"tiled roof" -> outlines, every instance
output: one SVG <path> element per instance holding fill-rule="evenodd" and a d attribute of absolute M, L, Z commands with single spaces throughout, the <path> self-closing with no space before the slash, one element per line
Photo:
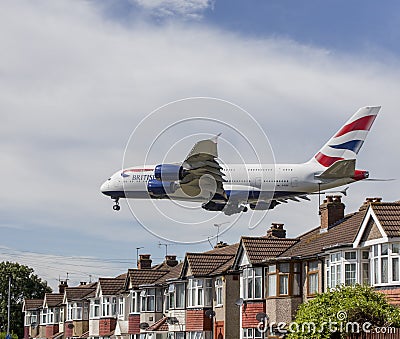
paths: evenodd
<path fill-rule="evenodd" d="M 86 284 L 85 286 L 71 287 L 69 287 L 65 289 L 66 297 L 68 301 L 76 300 L 80 300 L 85 298 L 89 298 L 91 294 L 95 291 L 95 287 L 86 287 Z"/>
<path fill-rule="evenodd" d="M 26 299 L 24 300 L 25 304 L 25 310 L 28 311 L 36 310 L 42 307 L 43 305 L 43 299 Z"/>
<path fill-rule="evenodd" d="M 85 332 L 79 337 L 83 339 L 85 338 L 88 338 L 89 336 L 89 331 Z"/>
<path fill-rule="evenodd" d="M 242 237 L 241 240 L 249 260 L 251 264 L 262 263 L 264 260 L 277 257 L 289 248 L 298 242 L 298 239 L 279 238 L 273 237 Z"/>
<path fill-rule="evenodd" d="M 163 317 L 152 325 L 147 328 L 146 331 L 147 332 L 168 332 L 169 329 L 166 320 L 168 319 L 165 317 Z"/>
<path fill-rule="evenodd" d="M 382 202 L 380 203 L 371 203 L 371 206 L 374 212 L 388 237 L 400 237 L 400 202 L 390 203 Z"/>
<path fill-rule="evenodd" d="M 239 246 L 239 243 L 234 243 L 236 244 L 229 245 L 222 247 L 218 247 L 203 253 L 210 254 L 228 254 L 235 255 Z"/>
<path fill-rule="evenodd" d="M 118 277 L 116 278 L 99 278 L 98 284 L 99 284 L 103 295 L 114 295 L 118 294 L 121 290 L 123 290 L 125 282 L 125 277 Z"/>
<path fill-rule="evenodd" d="M 194 276 L 206 276 L 214 274 L 221 274 L 224 270 L 229 269 L 232 263 L 234 256 L 233 254 L 202 253 L 186 253 L 186 259 L 190 268 L 191 274 Z"/>
<path fill-rule="evenodd" d="M 166 274 L 164 275 L 160 278 L 153 282 L 155 284 L 163 284 L 167 282 L 167 280 L 174 279 L 178 279 L 180 276 L 182 269 L 183 263 L 179 263 L 179 264 L 169 269 L 171 270 Z"/>
<path fill-rule="evenodd" d="M 296 244 L 281 254 L 282 257 L 305 256 L 309 256 L 321 253 L 325 249 L 336 245 L 353 243 L 366 212 L 366 208 L 362 210 L 346 216 L 341 220 L 331 226 L 327 232 L 320 233 L 320 227 L 314 229 L 304 234 L 299 237 L 300 241 Z"/>
<path fill-rule="evenodd" d="M 59 293 L 46 293 L 45 295 L 45 299 L 48 307 L 54 307 L 58 306 L 62 304 L 64 295 Z"/>
<path fill-rule="evenodd" d="M 129 269 L 128 271 L 128 275 L 131 282 L 131 284 L 133 288 L 137 288 L 141 285 L 151 284 L 158 280 L 167 274 L 168 274 L 169 270 L 165 270 L 141 269 Z"/>

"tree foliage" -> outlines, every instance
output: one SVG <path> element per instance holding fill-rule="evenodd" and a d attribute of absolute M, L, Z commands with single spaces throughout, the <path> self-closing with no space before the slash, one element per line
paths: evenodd
<path fill-rule="evenodd" d="M 342 286 L 322 294 L 318 294 L 314 299 L 300 305 L 293 323 L 298 324 L 292 329 L 296 332 L 289 333 L 288 338 L 314 338 L 318 339 L 339 338 L 345 338 L 356 329 L 352 324 L 357 323 L 361 332 L 364 323 L 366 329 L 371 330 L 375 327 L 400 327 L 400 309 L 388 303 L 386 296 L 367 286 L 355 285 L 357 286 Z M 309 333 L 310 323 L 315 324 L 315 329 L 314 333 Z M 329 327 L 328 324 L 336 323 Z"/>
<path fill-rule="evenodd" d="M 31 299 L 40 299 L 44 298 L 45 293 L 50 293 L 51 289 L 46 282 L 33 273 L 33 269 L 27 266 L 21 265 L 17 263 L 7 262 L 0 262 L 0 331 L 6 331 L 7 327 L 8 295 L 9 279 L 10 275 L 12 280 L 11 287 L 11 307 L 10 328 L 10 332 L 17 334 L 19 338 L 23 338 L 23 319 L 22 308 L 24 298 Z"/>

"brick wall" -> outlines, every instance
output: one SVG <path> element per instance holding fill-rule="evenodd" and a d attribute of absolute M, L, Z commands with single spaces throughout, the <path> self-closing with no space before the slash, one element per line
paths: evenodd
<path fill-rule="evenodd" d="M 380 292 L 384 294 L 388 297 L 388 301 L 392 304 L 398 306 L 400 306 L 400 287 L 395 287 L 397 288 L 382 289 L 384 288 L 377 290 Z"/>
<path fill-rule="evenodd" d="M 211 319 L 204 314 L 206 310 L 202 309 L 190 309 L 186 310 L 186 331 L 211 331 L 212 329 L 212 319 Z"/>
<path fill-rule="evenodd" d="M 29 339 L 29 331 L 30 327 L 29 326 L 25 326 L 24 329 L 24 339 Z"/>
<path fill-rule="evenodd" d="M 136 314 L 138 315 L 129 315 L 128 322 L 128 333 L 131 334 L 139 334 L 140 332 L 140 326 L 139 328 L 140 322 L 140 314 Z"/>
<path fill-rule="evenodd" d="M 46 336 L 47 338 L 51 338 L 54 334 L 58 333 L 59 329 L 59 328 L 58 324 L 54 325 L 47 325 L 46 328 Z"/>
<path fill-rule="evenodd" d="M 256 328 L 259 323 L 260 322 L 256 319 L 256 315 L 261 312 L 265 312 L 265 306 L 264 302 L 255 302 L 253 303 L 247 303 L 242 306 L 242 328 Z"/>
<path fill-rule="evenodd" d="M 72 337 L 73 335 L 73 328 L 69 328 L 69 325 L 73 323 L 71 322 L 65 322 L 64 329 L 65 329 L 64 332 L 65 337 Z"/>
<path fill-rule="evenodd" d="M 111 332 L 115 330 L 116 324 L 116 319 L 114 318 L 103 318 L 105 319 L 100 319 L 99 324 L 99 335 L 101 336 L 105 336 Z"/>

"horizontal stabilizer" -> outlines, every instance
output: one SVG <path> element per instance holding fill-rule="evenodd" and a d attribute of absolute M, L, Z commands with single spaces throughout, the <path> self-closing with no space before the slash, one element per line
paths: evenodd
<path fill-rule="evenodd" d="M 350 178 L 354 176 L 356 159 L 351 159 L 349 160 L 341 160 L 337 161 L 333 164 L 326 170 L 322 173 L 318 175 L 316 175 L 316 178 L 323 179 L 331 179 Z"/>

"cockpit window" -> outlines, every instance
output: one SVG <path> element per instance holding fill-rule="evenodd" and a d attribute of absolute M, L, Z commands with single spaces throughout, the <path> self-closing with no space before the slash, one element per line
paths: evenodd
<path fill-rule="evenodd" d="M 111 179 L 111 177 L 106 180 L 110 181 Z"/>

